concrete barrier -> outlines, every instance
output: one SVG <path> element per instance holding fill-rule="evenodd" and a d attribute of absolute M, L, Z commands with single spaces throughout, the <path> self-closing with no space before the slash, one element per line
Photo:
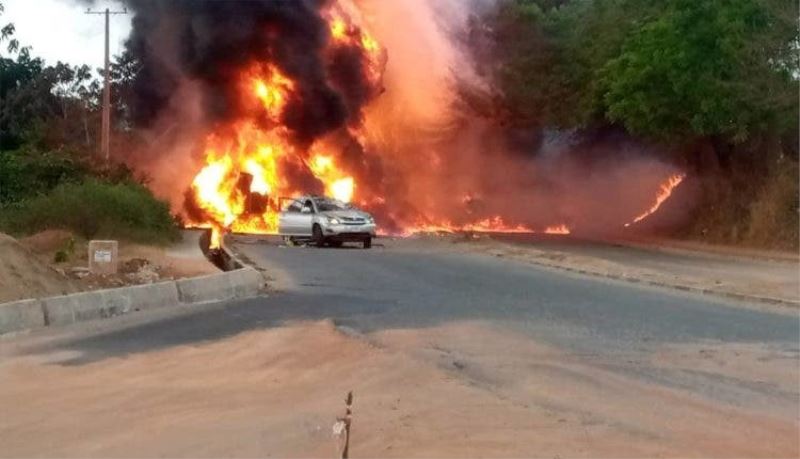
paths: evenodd
<path fill-rule="evenodd" d="M 179 303 L 179 296 L 177 286 L 174 280 L 169 282 L 164 282 L 134 286 L 124 289 L 129 297 L 132 307 L 136 310 L 145 310 L 171 306 Z"/>
<path fill-rule="evenodd" d="M 39 299 L 30 299 L 0 304 L 0 334 L 22 330 L 42 327 L 46 325 L 42 305 Z"/>
<path fill-rule="evenodd" d="M 113 317 L 127 313 L 132 309 L 130 301 L 122 292 L 111 290 L 100 290 L 41 299 L 44 309 L 45 321 L 47 325 L 62 325 L 96 319 Z M 126 288 L 117 290 L 128 290 Z"/>
<path fill-rule="evenodd" d="M 251 297 L 257 295 L 264 285 L 264 277 L 254 268 L 245 268 L 232 271 L 204 276 L 173 281 L 78 293 L 40 299 L 32 299 L 0 304 L 0 334 L 52 325 L 62 325 L 85 321 L 119 316 L 133 311 L 144 310 L 188 304 L 209 302 Z"/>
<path fill-rule="evenodd" d="M 229 272 L 230 276 L 231 284 L 233 290 L 234 298 L 245 298 L 257 295 L 265 286 L 265 280 L 261 272 L 253 268 L 244 268 Z"/>
<path fill-rule="evenodd" d="M 263 286 L 264 280 L 259 272 L 251 268 L 245 268 L 232 271 L 193 278 L 183 279 L 176 281 L 180 303 L 193 303 L 215 301 L 220 301 L 256 295 Z"/>

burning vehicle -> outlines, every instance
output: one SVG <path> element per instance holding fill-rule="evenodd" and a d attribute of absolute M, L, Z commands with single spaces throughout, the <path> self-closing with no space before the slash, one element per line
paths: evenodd
<path fill-rule="evenodd" d="M 371 248 L 372 239 L 376 234 L 376 226 L 374 218 L 369 214 L 337 199 L 314 196 L 303 196 L 291 200 L 279 216 L 279 233 L 287 242 L 294 243 L 302 241 L 310 241 L 318 247 L 322 247 L 326 244 L 335 247 L 341 246 L 343 242 L 360 242 L 365 250 Z"/>

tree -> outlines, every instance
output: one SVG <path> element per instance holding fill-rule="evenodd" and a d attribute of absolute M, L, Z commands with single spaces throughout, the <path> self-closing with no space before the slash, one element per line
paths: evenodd
<path fill-rule="evenodd" d="M 631 134 L 677 143 L 699 138 L 719 138 L 735 144 L 775 132 L 796 131 L 798 106 L 796 91 L 800 67 L 798 57 L 797 5 L 783 0 L 668 0 L 661 2 L 642 0 L 552 1 L 544 0 L 499 0 L 494 8 L 471 23 L 468 45 L 479 68 L 490 84 L 489 97 L 495 106 L 488 113 L 506 124 L 575 128 L 601 123 L 622 124 Z"/>
<path fill-rule="evenodd" d="M 519 125 L 535 124 L 563 128 L 583 127 L 603 118 L 604 114 L 596 76 L 608 60 L 618 55 L 624 39 L 633 27 L 656 7 L 643 0 L 599 0 L 589 1 L 507 0 L 498 2 L 495 8 L 481 17 L 473 20 L 468 35 L 467 45 L 482 75 L 489 80 L 492 95 L 486 97 L 501 107 L 494 108 L 494 114 L 503 114 L 503 123 Z"/>
<path fill-rule="evenodd" d="M 721 136 L 737 143 L 777 128 L 788 117 L 797 112 L 796 79 L 799 70 L 796 59 L 797 24 L 776 6 L 760 0 L 672 0 L 661 14 L 644 23 L 626 39 L 620 55 L 608 61 L 600 73 L 600 83 L 608 119 L 622 123 L 631 133 L 663 139 Z"/>
<path fill-rule="evenodd" d="M 110 78 L 113 89 L 112 96 L 113 115 L 119 126 L 129 129 L 132 125 L 131 116 L 131 102 L 135 96 L 133 84 L 136 77 L 141 67 L 140 61 L 127 49 L 120 55 L 115 56 L 110 65 Z"/>
<path fill-rule="evenodd" d="M 13 36 L 15 32 L 15 27 L 13 23 L 9 23 L 4 26 L 0 27 L 0 43 L 3 43 L 4 41 L 8 41 L 6 48 L 9 53 L 12 53 L 17 51 L 19 47 L 19 42 Z M 4 12 L 4 6 L 2 2 L 0 2 L 0 17 Z"/>

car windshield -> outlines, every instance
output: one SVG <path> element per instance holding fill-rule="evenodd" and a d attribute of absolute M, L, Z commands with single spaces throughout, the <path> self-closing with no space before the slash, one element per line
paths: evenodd
<path fill-rule="evenodd" d="M 346 210 L 352 208 L 347 204 L 337 200 L 329 200 L 316 200 L 317 207 L 320 212 L 332 211 L 341 210 Z"/>

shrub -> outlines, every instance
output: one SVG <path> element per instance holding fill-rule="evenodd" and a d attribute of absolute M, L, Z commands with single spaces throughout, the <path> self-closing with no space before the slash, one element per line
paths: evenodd
<path fill-rule="evenodd" d="M 140 184 L 132 182 L 109 183 L 95 179 L 89 179 L 79 183 L 66 182 L 57 186 L 50 192 L 0 209 L 0 229 L 11 234 L 22 235 L 35 233 L 47 229 L 67 229 L 87 239 L 102 237 L 149 243 L 165 243 L 179 239 L 179 232 L 175 220 L 170 214 L 168 204 L 155 198 L 149 190 Z"/>
<path fill-rule="evenodd" d="M 74 159 L 73 155 L 60 152 L 41 151 L 31 146 L 24 146 L 17 150 L 0 152 L 0 205 L 18 202 L 35 196 L 42 193 L 47 193 L 61 183 L 67 181 L 82 181 L 88 174 L 89 170 L 87 165 Z"/>
<path fill-rule="evenodd" d="M 750 223 L 746 237 L 748 242 L 754 245 L 771 248 L 784 249 L 797 249 L 798 243 L 800 222 L 798 216 L 800 205 L 798 182 L 798 165 L 789 161 L 783 160 L 775 165 L 769 179 L 765 183 L 750 207 L 749 212 Z"/>
<path fill-rule="evenodd" d="M 769 167 L 758 169 L 753 167 L 749 170 L 741 165 L 724 175 L 720 174 L 704 177 L 701 183 L 700 201 L 685 232 L 677 232 L 676 236 L 700 240 L 711 243 L 747 246 L 757 248 L 785 250 L 796 250 L 800 241 L 800 190 L 798 186 L 798 163 L 794 160 L 782 156 L 777 160 L 771 160 Z"/>
<path fill-rule="evenodd" d="M 73 237 L 69 237 L 63 246 L 59 250 L 55 252 L 54 257 L 54 262 L 58 263 L 62 263 L 67 261 L 74 255 L 75 249 L 75 240 Z"/>

